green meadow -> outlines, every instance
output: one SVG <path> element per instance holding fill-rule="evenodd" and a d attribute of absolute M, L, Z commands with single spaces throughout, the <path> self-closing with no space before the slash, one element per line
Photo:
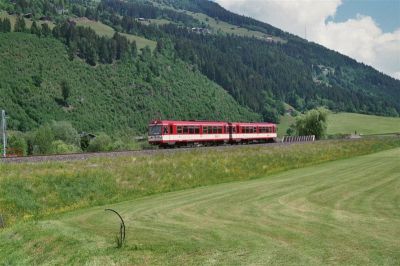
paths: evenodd
<path fill-rule="evenodd" d="M 216 19 L 206 15 L 202 13 L 195 13 L 187 11 L 186 13 L 190 15 L 196 19 L 207 25 L 216 32 L 220 32 L 226 34 L 232 34 L 245 37 L 253 37 L 266 40 L 270 40 L 266 38 L 268 38 L 272 41 L 282 43 L 286 43 L 286 41 L 281 38 L 265 34 L 259 31 L 251 30 L 238 26 L 222 21 Z"/>
<path fill-rule="evenodd" d="M 353 113 L 330 113 L 328 116 L 328 122 L 327 133 L 328 135 L 343 134 L 353 134 L 355 133 L 363 135 L 377 134 L 400 133 L 400 118 L 396 117 L 386 117 Z M 280 123 L 278 127 L 278 135 L 282 136 L 286 135 L 286 131 L 295 120 L 295 117 L 285 115 L 281 117 Z"/>
<path fill-rule="evenodd" d="M 354 133 L 357 130 L 357 134 L 361 134 L 365 135 L 372 134 L 399 133 L 400 133 L 400 118 L 390 117 L 384 117 L 371 115 L 367 115 L 352 113 L 339 113 L 335 114 L 328 115 L 328 134 L 337 134 L 341 133 L 348 134 Z"/>
<path fill-rule="evenodd" d="M 15 15 L 10 15 L 5 11 L 1 11 L 0 9 L 0 18 L 2 19 L 7 18 L 10 20 L 11 24 L 12 31 L 14 28 L 15 23 L 17 16 Z M 39 25 L 44 24 L 48 24 L 49 28 L 51 29 L 55 26 L 53 22 L 49 21 L 37 21 L 38 26 Z M 30 28 L 33 22 L 31 19 L 28 19 L 24 18 L 25 22 L 27 27 Z"/>
<path fill-rule="evenodd" d="M 6 265 L 36 264 L 141 265 L 314 265 L 338 264 L 355 265 L 398 265 L 400 261 L 400 213 L 399 197 L 400 177 L 400 141 L 392 139 L 348 142 L 344 145 L 333 141 L 326 145 L 312 144 L 301 147 L 296 145 L 277 150 L 273 149 L 249 148 L 233 151 L 197 151 L 151 157 L 132 157 L 112 159 L 95 159 L 83 162 L 7 165 L 2 166 L 1 188 L 17 182 L 21 189 L 13 201 L 21 201 L 31 192 L 31 200 L 25 199 L 25 204 L 40 202 L 46 205 L 63 204 L 81 192 L 78 202 L 71 202 L 58 214 L 54 214 L 61 210 L 53 207 L 44 217 L 32 219 L 26 216 L 14 225 L 0 231 L 0 256 Z M 113 214 L 103 211 L 107 207 L 119 211 L 124 218 L 127 228 L 127 241 L 121 249 L 115 247 L 115 237 L 119 227 L 118 219 Z M 101 188 L 115 186 L 119 186 L 101 201 L 89 203 L 104 192 Z M 47 193 L 34 196 L 41 184 L 53 182 L 53 187 L 47 187 Z M 2 192 L 1 205 L 12 200 Z M 309 160 L 302 162 L 299 150 L 304 151 Z M 357 157 L 351 156 L 380 151 L 384 151 Z M 285 167 L 284 161 L 298 164 Z M 98 207 L 80 208 L 87 205 L 103 205 Z M 113 180 L 106 181 L 106 175 L 112 175 Z M 210 159 L 205 158 L 205 154 L 211 155 Z M 121 201 L 115 204 L 108 204 L 113 201 Z M 21 208 L 17 212 L 24 213 Z"/>
<path fill-rule="evenodd" d="M 101 21 L 93 21 L 86 18 L 77 18 L 73 20 L 80 26 L 88 27 L 94 30 L 98 35 L 107 37 L 111 38 L 114 35 L 115 31 L 113 28 L 100 22 Z M 147 39 L 142 37 L 130 34 L 123 33 L 119 33 L 124 36 L 125 36 L 128 40 L 136 42 L 138 49 L 144 48 L 145 46 L 149 46 L 151 50 L 154 50 L 156 46 L 156 42 Z"/>

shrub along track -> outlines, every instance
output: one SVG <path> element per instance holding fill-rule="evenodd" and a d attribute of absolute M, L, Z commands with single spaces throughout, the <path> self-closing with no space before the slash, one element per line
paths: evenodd
<path fill-rule="evenodd" d="M 204 146 L 189 148 L 160 149 L 155 148 L 153 149 L 147 149 L 124 151 L 105 152 L 83 153 L 62 154 L 48 155 L 40 155 L 30 156 L 16 157 L 0 158 L 0 162 L 9 163 L 35 163 L 53 161 L 71 161 L 84 160 L 92 158 L 101 157 L 110 157 L 133 156 L 143 156 L 174 153 L 181 152 L 189 152 L 195 149 L 203 149 L 218 150 L 241 147 L 265 147 L 284 146 L 296 144 L 306 144 L 311 142 L 298 142 L 286 143 L 277 142 L 279 143 L 255 144 L 232 145 L 210 146 L 206 147 Z M 316 142 L 331 142 L 331 140 L 321 140 Z M 352 140 L 341 140 L 344 141 L 357 141 L 357 139 Z"/>

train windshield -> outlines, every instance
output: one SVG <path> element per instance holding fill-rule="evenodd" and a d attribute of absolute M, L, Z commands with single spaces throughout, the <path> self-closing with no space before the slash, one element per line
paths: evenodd
<path fill-rule="evenodd" d="M 160 125 L 155 125 L 153 126 L 149 126 L 149 135 L 161 135 L 162 130 L 162 126 Z"/>

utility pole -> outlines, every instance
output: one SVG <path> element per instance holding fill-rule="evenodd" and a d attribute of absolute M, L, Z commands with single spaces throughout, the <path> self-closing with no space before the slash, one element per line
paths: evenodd
<path fill-rule="evenodd" d="M 7 143 L 6 124 L 6 119 L 5 110 L 2 110 L 1 114 L 2 120 L 2 131 L 3 147 L 3 156 L 5 159 L 7 155 L 6 151 Z"/>

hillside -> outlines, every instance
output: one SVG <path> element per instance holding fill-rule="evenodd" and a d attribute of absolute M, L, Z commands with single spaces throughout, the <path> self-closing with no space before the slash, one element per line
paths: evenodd
<path fill-rule="evenodd" d="M 2 44 L 0 68 L 3 72 L 0 78 L 0 92 L 11 100 L 1 99 L 10 116 L 10 128 L 17 130 L 29 130 L 51 120 L 70 120 L 80 130 L 111 131 L 132 129 L 143 133 L 147 121 L 155 118 L 184 119 L 264 120 L 277 122 L 285 110 L 284 104 L 289 104 L 299 111 L 304 111 L 320 106 L 325 106 L 334 111 L 391 116 L 398 116 L 400 112 L 400 82 L 354 60 L 316 44 L 308 42 L 265 23 L 227 11 L 214 2 L 203 0 L 181 0 L 123 1 L 109 0 L 59 3 L 52 0 L 17 0 L 13 2 L 0 0 L 0 9 L 7 9 L 10 14 L 1 11 L 0 16 L 10 18 L 12 23 L 17 22 L 16 14 L 29 14 L 24 20 L 27 27 L 16 29 L 20 34 L 0 33 L 0 40 Z M 72 88 L 72 94 L 67 105 L 61 97 L 60 84 L 65 79 Z M 49 29 L 29 29 L 35 20 L 38 25 L 49 25 Z"/>
<path fill-rule="evenodd" d="M 164 56 L 151 57 L 144 61 L 141 56 L 134 62 L 121 62 L 93 67 L 80 60 L 69 61 L 65 46 L 60 42 L 52 38 L 46 38 L 24 33 L 1 33 L 0 38 L 0 88 L 1 92 L 0 105 L 8 111 L 9 118 L 9 127 L 24 131 L 53 120 L 70 120 L 79 130 L 90 131 L 104 131 L 109 132 L 132 129 L 143 132 L 148 122 L 155 118 L 241 120 L 257 120 L 259 116 L 243 108 L 224 90 L 179 60 L 174 61 Z M 70 105 L 68 108 L 59 103 L 62 100 L 60 82 L 67 79 L 71 87 Z M 41 75 L 42 84 L 35 84 L 34 79 Z M 153 64 L 157 64 L 157 71 L 149 69 Z"/>
<path fill-rule="evenodd" d="M 104 36 L 110 38 L 112 38 L 116 31 L 113 28 L 98 21 L 90 20 L 86 18 L 77 18 L 72 21 L 75 21 L 77 26 L 89 27 L 95 31 L 99 36 Z M 152 51 L 156 48 L 156 42 L 154 41 L 149 40 L 145 38 L 130 34 L 126 34 L 122 33 L 122 35 L 126 37 L 129 41 L 134 41 L 136 44 L 138 49 L 141 49 L 147 47 L 145 46 L 149 46 Z"/>
<path fill-rule="evenodd" d="M 382 74 L 372 68 L 317 44 L 308 42 L 265 23 L 227 11 L 212 1 L 200 0 L 154 0 L 161 6 L 178 10 L 186 10 L 207 15 L 209 21 L 199 20 L 204 25 L 214 25 L 217 20 L 232 25 L 226 32 L 225 36 L 200 36 L 173 32 L 180 46 L 178 50 L 182 57 L 188 61 L 198 65 L 209 78 L 220 84 L 243 102 L 255 110 L 262 111 L 264 98 L 262 91 L 266 91 L 273 95 L 274 100 L 287 102 L 301 111 L 320 105 L 325 105 L 332 110 L 384 115 L 398 115 L 400 108 L 400 81 Z M 242 32 L 247 30 L 252 35 L 254 39 L 242 38 Z M 230 69 L 232 65 L 240 67 L 242 76 L 238 79 L 236 69 Z M 186 46 L 195 46 L 195 51 L 188 55 L 186 50 Z M 261 38 L 261 34 L 269 36 L 271 41 Z M 237 37 L 226 35 L 233 32 Z M 249 91 L 253 98 L 247 98 Z M 229 87 L 234 87 L 237 91 L 232 91 Z M 234 33 L 238 28 L 241 32 Z M 254 99 L 254 94 L 260 96 Z"/>

